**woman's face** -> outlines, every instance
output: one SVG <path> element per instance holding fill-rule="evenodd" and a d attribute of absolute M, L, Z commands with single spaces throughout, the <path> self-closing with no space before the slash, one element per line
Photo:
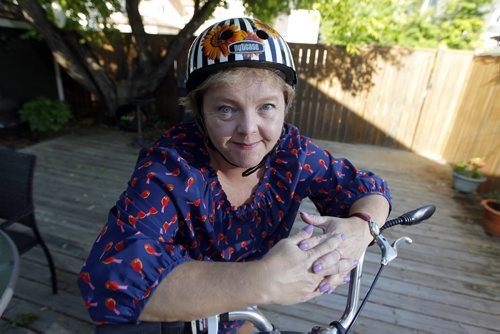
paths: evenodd
<path fill-rule="evenodd" d="M 256 166 L 275 145 L 281 134 L 286 108 L 283 89 L 278 77 L 261 71 L 268 70 L 257 70 L 251 75 L 238 75 L 226 83 L 217 83 L 208 88 L 203 97 L 202 111 L 207 131 L 213 144 L 228 161 L 242 168 L 250 168 Z M 230 166 L 218 153 L 211 156 L 218 167 Z"/>

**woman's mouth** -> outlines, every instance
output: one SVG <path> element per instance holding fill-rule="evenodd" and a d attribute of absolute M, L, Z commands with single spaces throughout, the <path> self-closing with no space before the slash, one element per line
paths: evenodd
<path fill-rule="evenodd" d="M 243 150 L 251 150 L 255 148 L 261 142 L 259 141 L 260 142 L 246 143 L 234 142 L 234 144 L 238 147 Z"/>

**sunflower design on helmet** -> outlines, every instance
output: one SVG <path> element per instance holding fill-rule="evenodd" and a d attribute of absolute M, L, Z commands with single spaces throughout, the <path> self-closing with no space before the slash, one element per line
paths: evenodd
<path fill-rule="evenodd" d="M 218 25 L 208 32 L 201 43 L 203 47 L 203 52 L 206 57 L 213 60 L 221 58 L 221 54 L 226 57 L 230 54 L 229 53 L 228 46 L 232 43 L 245 39 L 248 34 L 244 31 L 240 30 L 238 26 L 232 25 L 222 24 L 224 25 Z"/>
<path fill-rule="evenodd" d="M 261 21 L 257 20 L 254 20 L 255 27 L 258 29 L 264 30 L 269 35 L 274 38 L 279 38 L 280 36 L 278 32 L 276 30 L 265 23 Z"/>

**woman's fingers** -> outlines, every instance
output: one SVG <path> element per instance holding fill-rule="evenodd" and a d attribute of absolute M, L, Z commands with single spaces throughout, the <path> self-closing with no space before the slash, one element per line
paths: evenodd
<path fill-rule="evenodd" d="M 299 242 L 300 249 L 304 250 L 308 250 L 310 256 L 318 258 L 324 255 L 332 252 L 336 249 L 344 248 L 343 243 L 344 241 L 343 234 L 331 233 L 327 233 L 321 235 L 313 236 L 306 240 Z"/>
<path fill-rule="evenodd" d="M 312 266 L 312 272 L 320 274 L 324 276 L 335 275 L 341 274 L 349 272 L 356 266 L 357 260 L 353 259 L 344 259 L 333 261 L 328 257 L 322 257 L 314 262 Z"/>
<path fill-rule="evenodd" d="M 344 240 L 345 239 L 343 234 L 336 234 L 329 233 L 310 237 L 306 240 L 299 241 L 299 246 L 302 250 L 315 249 L 319 256 L 322 256 L 321 252 L 328 252 L 339 247 Z M 317 247 L 322 244 L 322 247 Z M 311 224 L 307 226 L 312 226 Z"/>
<path fill-rule="evenodd" d="M 300 243 L 305 241 L 303 240 L 307 239 L 311 238 L 314 227 L 315 226 L 310 225 L 306 225 L 303 229 L 296 233 L 288 237 L 289 241 L 296 244 L 300 247 Z M 300 248 L 303 249 L 303 247 Z"/>
<path fill-rule="evenodd" d="M 326 220 L 326 218 L 322 216 L 314 215 L 309 214 L 304 212 L 300 212 L 301 218 L 306 224 L 314 225 L 315 226 L 320 228 L 325 232 L 327 227 Z"/>
<path fill-rule="evenodd" d="M 350 273 L 345 273 L 341 274 L 328 276 L 323 279 L 318 286 L 317 291 L 322 294 L 329 294 L 333 293 L 338 286 L 349 283 L 351 278 L 350 277 Z"/>
<path fill-rule="evenodd" d="M 331 234 L 330 233 L 317 236 L 313 236 L 307 239 L 304 239 L 298 243 L 299 248 L 307 252 L 310 258 L 314 259 L 310 270 L 315 273 L 320 273 L 323 275 L 329 275 L 336 274 L 342 271 L 346 271 L 351 270 L 354 266 L 353 261 L 345 258 L 343 244 L 344 240 L 340 234 Z"/>

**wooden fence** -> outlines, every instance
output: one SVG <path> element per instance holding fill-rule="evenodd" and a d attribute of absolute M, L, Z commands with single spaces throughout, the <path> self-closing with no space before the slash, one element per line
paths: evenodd
<path fill-rule="evenodd" d="M 298 125 L 304 133 L 312 137 L 343 142 L 360 143 L 407 149 L 428 157 L 452 163 L 478 156 L 486 159 L 487 165 L 484 171 L 488 177 L 488 183 L 483 186 L 483 191 L 500 189 L 500 57 L 486 56 L 476 56 L 469 51 L 384 48 L 372 48 L 364 50 L 357 56 L 347 55 L 344 47 L 302 44 L 291 44 L 299 74 L 295 111 L 289 115 L 290 121 Z"/>
<path fill-rule="evenodd" d="M 484 56 L 475 56 L 473 52 L 452 50 L 388 48 L 375 47 L 361 50 L 360 55 L 350 56 L 343 47 L 338 46 L 290 43 L 299 76 L 295 106 L 288 116 L 289 121 L 299 126 L 304 134 L 316 138 L 344 142 L 368 144 L 407 149 L 432 158 L 453 162 L 478 156 L 484 158 L 488 164 L 485 171 L 489 179 L 488 189 L 500 189 L 500 57 Z M 153 49 L 159 54 L 165 52 L 167 37 L 151 36 Z M 177 79 L 185 76 L 185 55 L 176 60 L 173 70 Z M 114 63 L 123 65 L 123 59 Z M 105 62 L 112 63 L 112 59 L 107 58 Z"/>

